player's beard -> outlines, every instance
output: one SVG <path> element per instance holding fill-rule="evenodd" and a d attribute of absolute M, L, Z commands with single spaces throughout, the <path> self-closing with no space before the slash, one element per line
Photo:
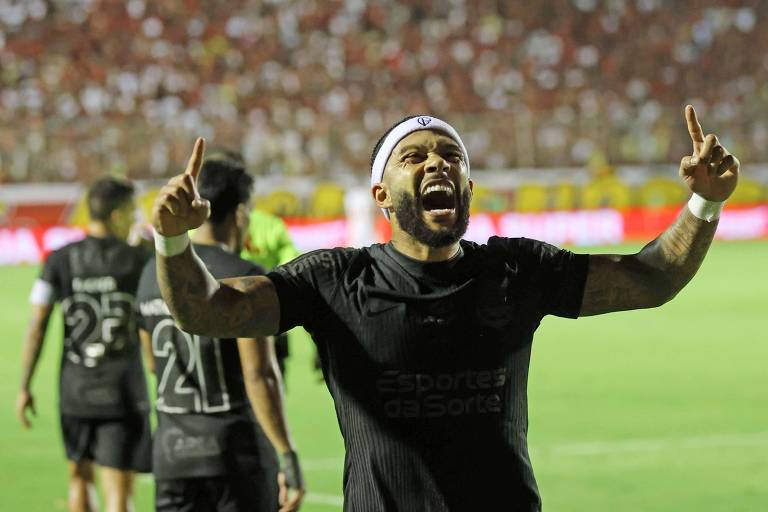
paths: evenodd
<path fill-rule="evenodd" d="M 453 226 L 435 229 L 430 228 L 421 215 L 421 209 L 417 207 L 417 199 L 404 192 L 395 198 L 394 214 L 400 227 L 419 242 L 431 247 L 445 247 L 454 243 L 461 239 L 468 227 L 471 196 L 470 191 L 467 187 L 461 195 L 456 206 L 456 219 Z"/>

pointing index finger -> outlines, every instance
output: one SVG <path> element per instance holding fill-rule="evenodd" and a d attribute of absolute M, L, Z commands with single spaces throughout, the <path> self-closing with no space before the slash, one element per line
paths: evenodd
<path fill-rule="evenodd" d="M 693 155 L 698 157 L 702 146 L 703 146 L 704 142 L 703 130 L 697 118 L 695 110 L 692 105 L 686 105 L 685 112 L 689 134 L 693 143 Z"/>
<path fill-rule="evenodd" d="M 205 146 L 205 140 L 201 137 L 197 137 L 194 147 L 186 168 L 184 173 L 191 176 L 196 180 L 199 174 L 202 165 Z"/>

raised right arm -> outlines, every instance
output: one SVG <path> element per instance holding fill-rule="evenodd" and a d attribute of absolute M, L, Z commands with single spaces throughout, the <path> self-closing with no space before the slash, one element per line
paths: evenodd
<path fill-rule="evenodd" d="M 261 276 L 248 276 L 217 281 L 208 271 L 189 244 L 187 232 L 200 226 L 207 218 L 210 212 L 210 204 L 199 196 L 196 186 L 196 181 L 203 161 L 204 141 L 198 138 L 184 174 L 175 176 L 159 192 L 154 205 L 152 219 L 156 235 L 156 259 L 158 284 L 162 295 L 177 323 L 186 332 L 214 337 L 227 338 L 265 336 L 277 333 L 279 322 L 279 303 L 274 287 L 268 278 Z"/>
<path fill-rule="evenodd" d="M 157 275 L 160 291 L 172 315 L 182 330 L 195 334 L 223 338 L 267 336 L 277 332 L 279 320 L 279 302 L 272 282 L 266 276 L 248 276 L 225 279 L 218 281 L 212 276 L 189 245 L 180 255 L 167 257 L 157 254 Z"/>

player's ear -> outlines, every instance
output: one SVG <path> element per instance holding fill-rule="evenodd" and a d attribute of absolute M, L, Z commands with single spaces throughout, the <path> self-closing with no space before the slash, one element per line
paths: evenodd
<path fill-rule="evenodd" d="M 248 204 L 242 203 L 238 205 L 235 211 L 235 223 L 239 231 L 244 232 L 248 230 L 250 222 L 249 212 L 250 212 Z"/>
<path fill-rule="evenodd" d="M 372 186 L 371 191 L 375 202 L 378 207 L 382 209 L 389 209 L 393 207 L 392 198 L 388 187 L 383 181 Z"/>
<path fill-rule="evenodd" d="M 125 205 L 120 205 L 120 207 L 114 208 L 109 214 L 108 220 L 108 224 L 112 226 L 117 226 L 121 224 L 122 218 L 124 214 Z"/>

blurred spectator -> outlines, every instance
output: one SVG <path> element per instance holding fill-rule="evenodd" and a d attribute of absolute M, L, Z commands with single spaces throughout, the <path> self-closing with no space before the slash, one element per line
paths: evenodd
<path fill-rule="evenodd" d="M 124 172 L 137 179 L 164 175 L 187 155 L 195 135 L 203 135 L 221 144 L 240 146 L 250 168 L 260 172 L 329 175 L 339 172 L 366 173 L 371 146 L 386 125 L 410 112 L 429 112 L 448 118 L 466 134 L 474 168 L 581 165 L 597 150 L 615 164 L 673 162 L 689 149 L 681 113 L 683 103 L 694 102 L 709 130 L 728 135 L 727 146 L 746 161 L 768 161 L 768 33 L 758 29 L 768 17 L 768 1 L 693 0 L 669 6 L 660 0 L 427 1 L 415 0 L 255 1 L 175 0 L 0 0 L 0 178 L 5 181 L 86 180 L 105 171 Z"/>

